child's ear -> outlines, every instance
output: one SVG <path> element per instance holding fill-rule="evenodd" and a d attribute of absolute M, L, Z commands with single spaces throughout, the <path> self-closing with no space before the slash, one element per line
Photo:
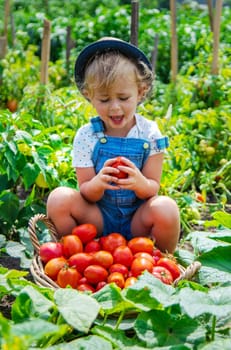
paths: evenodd
<path fill-rule="evenodd" d="M 90 101 L 90 97 L 89 90 L 88 92 L 85 88 L 83 91 L 82 89 L 82 95 L 89 101 Z"/>
<path fill-rule="evenodd" d="M 148 88 L 147 84 L 140 84 L 138 88 L 138 97 L 139 103 L 143 100 L 148 90 Z"/>

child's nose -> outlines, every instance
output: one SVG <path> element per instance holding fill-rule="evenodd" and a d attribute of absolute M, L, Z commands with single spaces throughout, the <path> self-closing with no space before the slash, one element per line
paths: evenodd
<path fill-rule="evenodd" d="M 119 110 L 120 106 L 119 101 L 116 99 L 112 100 L 111 99 L 110 108 L 111 111 L 115 111 Z"/>

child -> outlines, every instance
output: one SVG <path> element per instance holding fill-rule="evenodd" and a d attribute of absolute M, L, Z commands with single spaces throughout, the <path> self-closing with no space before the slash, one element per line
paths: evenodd
<path fill-rule="evenodd" d="M 175 202 L 167 196 L 158 196 L 161 178 L 164 149 L 167 145 L 167 138 L 162 136 L 155 122 L 146 119 L 136 113 L 137 105 L 146 97 L 152 86 L 153 77 L 152 68 L 144 53 L 134 46 L 116 38 L 104 38 L 84 48 L 75 62 L 75 77 L 78 88 L 85 98 L 93 105 L 98 115 L 77 131 L 74 141 L 73 166 L 75 167 L 79 186 L 79 192 L 71 188 L 59 187 L 50 193 L 47 203 L 47 214 L 56 227 L 57 231 L 60 236 L 70 233 L 74 226 L 84 223 L 91 223 L 95 225 L 99 235 L 106 235 L 112 232 L 119 232 L 129 239 L 136 236 L 148 236 L 153 238 L 157 247 L 163 251 L 174 252 L 179 238 L 180 226 L 179 211 Z M 113 164 L 119 155 L 123 164 L 115 168 Z M 125 173 L 126 177 L 121 179 L 117 177 L 121 170 Z"/>

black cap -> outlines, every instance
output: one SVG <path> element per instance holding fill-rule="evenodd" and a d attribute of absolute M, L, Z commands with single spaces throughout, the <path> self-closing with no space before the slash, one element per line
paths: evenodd
<path fill-rule="evenodd" d="M 92 57 L 103 52 L 113 51 L 117 50 L 129 58 L 134 58 L 137 62 L 141 61 L 147 65 L 150 70 L 153 70 L 150 62 L 142 51 L 135 46 L 131 44 L 116 38 L 106 38 L 95 42 L 85 47 L 80 53 L 75 63 L 75 80 L 78 87 L 81 87 L 84 79 L 85 69 L 87 64 Z"/>

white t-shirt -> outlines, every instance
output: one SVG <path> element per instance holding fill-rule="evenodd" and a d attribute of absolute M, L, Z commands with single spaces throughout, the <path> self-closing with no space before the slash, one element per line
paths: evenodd
<path fill-rule="evenodd" d="M 89 123 L 79 128 L 75 136 L 73 146 L 73 159 L 72 163 L 73 167 L 93 167 L 92 156 L 93 151 L 98 139 L 97 135 L 93 131 L 92 125 L 93 124 Z M 149 141 L 151 145 L 150 155 L 156 154 L 165 151 L 163 150 L 159 150 L 156 144 L 156 140 L 162 137 L 162 135 L 158 127 L 156 122 L 149 120 L 138 114 L 135 113 L 136 123 L 129 132 L 126 137 L 130 138 L 134 138 L 145 139 Z"/>

